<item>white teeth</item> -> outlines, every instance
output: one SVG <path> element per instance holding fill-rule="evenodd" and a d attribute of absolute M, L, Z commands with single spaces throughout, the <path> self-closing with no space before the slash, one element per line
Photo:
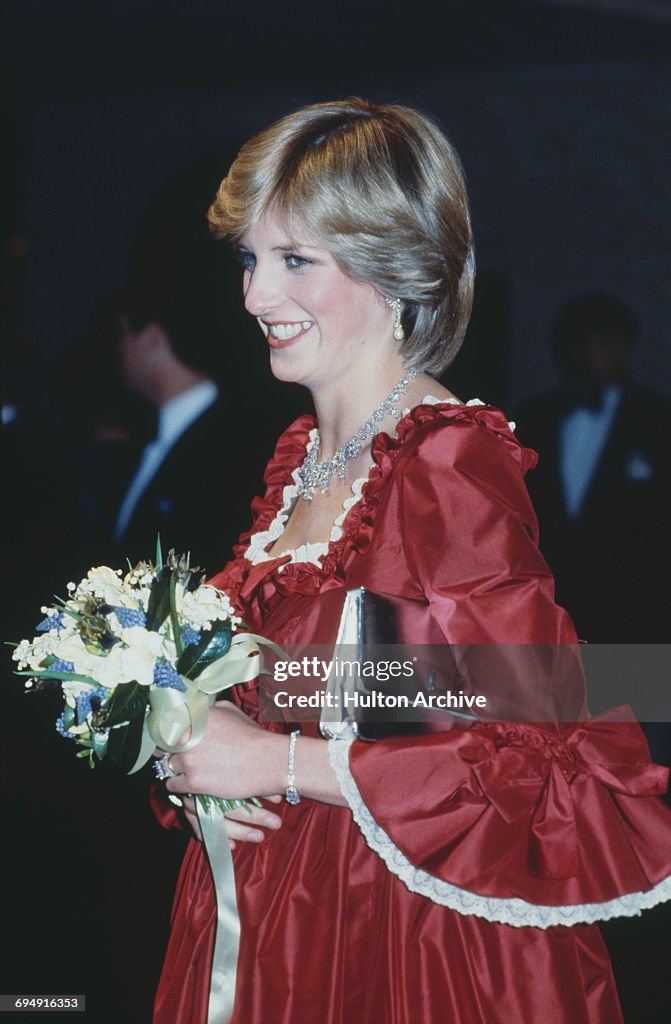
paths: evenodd
<path fill-rule="evenodd" d="M 307 321 L 302 323 L 303 330 L 307 331 L 311 326 L 311 322 Z"/>
<path fill-rule="evenodd" d="M 269 331 L 273 336 L 279 340 L 288 340 L 296 336 L 304 330 L 308 329 L 310 325 L 309 321 L 297 324 L 268 324 Z"/>

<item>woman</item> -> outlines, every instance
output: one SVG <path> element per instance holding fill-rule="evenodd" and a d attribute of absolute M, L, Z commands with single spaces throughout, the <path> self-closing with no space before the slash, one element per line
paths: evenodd
<path fill-rule="evenodd" d="M 265 475 L 266 495 L 253 503 L 253 526 L 238 545 L 235 559 L 212 581 L 232 595 L 247 626 L 281 644 L 334 643 L 346 591 L 357 587 L 422 603 L 447 644 L 575 645 L 573 625 L 553 601 L 553 582 L 536 546 L 536 524 L 522 478 L 535 456 L 519 446 L 501 412 L 478 403 L 463 404 L 434 379 L 455 356 L 472 306 L 473 254 L 467 199 L 458 157 L 433 122 L 415 111 L 353 99 L 299 109 L 244 146 L 209 211 L 212 230 L 234 242 L 242 263 L 246 309 L 260 322 L 276 378 L 305 384 L 313 397 L 317 418 L 302 417 L 282 435 Z M 623 724 L 630 775 L 590 769 L 596 740 L 586 753 L 561 727 L 488 725 L 369 742 L 321 739 L 317 723 L 259 725 L 259 686 L 247 685 L 238 688 L 235 705 L 216 706 L 201 744 L 169 759 L 167 790 L 183 798 L 188 819 L 197 832 L 191 793 L 241 798 L 271 793 L 276 804 L 230 822 L 241 932 L 234 1016 L 235 1024 L 335 1024 L 534 1023 L 615 1024 L 621 1017 L 616 991 L 592 904 L 609 916 L 668 898 L 671 857 L 647 848 L 643 838 L 651 828 L 670 834 L 669 811 L 642 795 L 662 791 L 665 773 L 649 765 L 637 726 Z M 169 949 L 156 1003 L 156 1024 L 206 1021 L 215 913 L 214 893 L 200 842 L 192 841 L 180 876 Z M 584 717 L 582 692 L 570 689 L 545 701 L 570 722 Z M 620 750 L 607 725 L 602 730 L 606 761 L 617 760 Z M 529 681 L 519 678 L 518 705 Z M 609 841 L 621 851 L 616 865 Z"/>

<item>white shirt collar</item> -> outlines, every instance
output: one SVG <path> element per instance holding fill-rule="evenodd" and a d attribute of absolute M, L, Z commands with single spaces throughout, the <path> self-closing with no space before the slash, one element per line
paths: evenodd
<path fill-rule="evenodd" d="M 206 380 L 181 393 L 162 406 L 159 412 L 157 438 L 162 444 L 171 445 L 218 397 L 218 388 L 212 380 Z"/>

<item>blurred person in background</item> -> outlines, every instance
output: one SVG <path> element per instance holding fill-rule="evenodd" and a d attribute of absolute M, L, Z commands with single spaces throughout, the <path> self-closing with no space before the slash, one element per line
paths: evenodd
<path fill-rule="evenodd" d="M 593 643 L 640 643 L 669 641 L 669 622 L 665 572 L 670 552 L 668 523 L 671 513 L 671 400 L 637 384 L 631 376 L 637 324 L 633 313 L 619 300 L 607 294 L 593 293 L 576 298 L 560 310 L 553 330 L 553 354 L 563 382 L 556 390 L 525 400 L 515 416 L 519 438 L 540 453 L 539 465 L 528 477 L 528 487 L 539 518 L 541 547 L 557 580 L 557 599 L 570 611 L 581 637 Z"/>
<path fill-rule="evenodd" d="M 85 542 L 80 545 L 82 570 L 96 560 L 118 565 L 153 557 L 159 533 L 164 551 L 191 552 L 191 563 L 211 571 L 228 557 L 260 482 L 275 436 L 306 404 L 296 388 L 287 395 L 269 377 L 262 354 L 248 358 L 253 338 L 239 298 L 239 267 L 232 255 L 224 251 L 211 239 L 204 213 L 231 154 L 216 151 L 170 181 L 147 209 L 132 244 L 125 283 L 102 301 L 92 343 L 106 367 L 113 360 L 110 376 L 121 381 L 121 398 L 111 419 L 130 435 L 112 437 L 108 428 L 89 454 L 78 484 L 79 506 L 86 523 Z M 266 411 L 262 420 L 250 412 L 262 401 Z M 245 368 L 245 388 L 239 386 L 241 366 Z"/>
<path fill-rule="evenodd" d="M 155 432 L 139 453 L 139 459 L 127 481 L 110 531 L 117 562 L 129 557 L 132 562 L 152 556 L 158 534 L 165 550 L 191 551 L 192 562 L 210 570 L 225 557 L 233 544 L 263 470 L 265 452 L 236 442 L 242 410 L 238 395 L 231 395 L 225 383 L 221 389 L 194 339 L 194 328 L 188 324 L 192 312 L 161 291 L 157 294 L 130 287 L 119 295 L 117 352 L 126 386 L 145 400 L 155 412 Z"/>
<path fill-rule="evenodd" d="M 111 319 L 121 374 L 128 393 L 141 398 L 151 410 L 153 430 L 141 437 L 135 464 L 127 476 L 113 508 L 110 502 L 104 513 L 104 532 L 110 543 L 110 558 L 120 562 L 153 556 L 158 533 L 164 550 L 191 551 L 191 563 L 213 572 L 228 556 L 248 513 L 250 500 L 257 491 L 276 436 L 306 404 L 297 388 L 287 394 L 269 378 L 263 354 L 248 358 L 254 340 L 239 297 L 239 267 L 236 260 L 211 238 L 204 213 L 231 154 L 216 152 L 168 184 L 147 211 L 134 242 L 126 285 L 117 293 L 115 315 Z M 263 419 L 253 413 L 263 403 Z M 245 387 L 239 386 L 243 366 Z"/>

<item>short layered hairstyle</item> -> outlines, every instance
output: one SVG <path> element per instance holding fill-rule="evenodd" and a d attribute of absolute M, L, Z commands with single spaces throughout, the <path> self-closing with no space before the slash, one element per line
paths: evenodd
<path fill-rule="evenodd" d="M 386 299 L 401 298 L 405 340 L 399 343 L 407 366 L 438 376 L 451 363 L 460 346 L 471 314 L 474 277 L 474 252 L 467 193 L 460 158 L 439 127 L 426 115 L 405 106 L 376 104 L 356 97 L 304 107 L 278 121 L 243 145 L 207 214 L 213 234 L 239 244 L 246 232 L 268 211 L 328 250 L 349 277 L 372 284 Z"/>

